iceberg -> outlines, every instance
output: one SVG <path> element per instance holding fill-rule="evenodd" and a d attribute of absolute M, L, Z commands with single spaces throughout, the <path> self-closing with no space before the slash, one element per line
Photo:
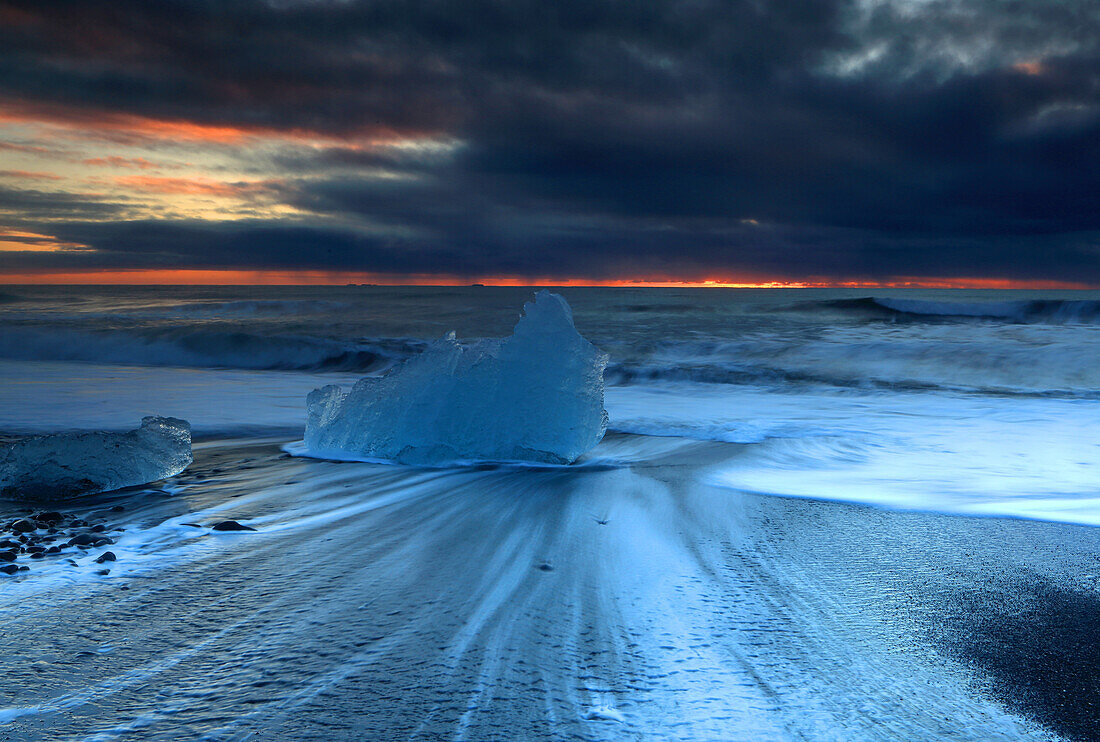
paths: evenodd
<path fill-rule="evenodd" d="M 0 496 L 30 500 L 53 500 L 147 483 L 180 473 L 192 462 L 190 423 L 179 419 L 150 416 L 143 418 L 140 427 L 125 433 L 101 432 L 67 433 L 30 437 L 0 447 Z"/>
<path fill-rule="evenodd" d="M 575 330 L 571 308 L 563 297 L 544 290 L 528 303 L 511 337 L 460 345 L 452 331 L 418 355 L 391 369 L 385 376 L 360 379 L 347 394 L 334 384 L 315 390 L 307 396 L 308 418 L 304 437 L 305 449 L 315 457 L 340 459 L 384 459 L 412 465 L 435 466 L 464 461 L 519 461 L 567 465 L 600 442 L 606 430 L 608 418 L 604 406 L 603 372 L 609 358 Z"/>

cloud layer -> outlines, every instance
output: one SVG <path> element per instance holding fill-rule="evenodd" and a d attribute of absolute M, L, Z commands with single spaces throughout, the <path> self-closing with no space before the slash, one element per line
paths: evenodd
<path fill-rule="evenodd" d="M 428 2 L 245 2 L 36 1 L 0 3 L 0 226 L 52 236 L 64 250 L 0 250 L 0 272 L 156 268 L 323 270 L 485 276 L 717 279 L 747 277 L 887 280 L 897 277 L 976 277 L 1100 283 L 1100 89 L 1100 6 L 1090 0 L 817 0 L 623 3 L 597 0 Z"/>

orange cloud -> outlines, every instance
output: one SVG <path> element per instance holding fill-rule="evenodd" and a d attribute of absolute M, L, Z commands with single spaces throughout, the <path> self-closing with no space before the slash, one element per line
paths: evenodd
<path fill-rule="evenodd" d="M 178 178 L 134 175 L 136 176 L 119 176 L 112 179 L 114 183 L 124 187 L 147 192 L 182 195 L 202 195 L 223 198 L 247 198 L 270 193 L 275 185 L 275 181 L 255 181 L 225 182 L 204 178 Z"/>
<path fill-rule="evenodd" d="M 62 176 L 51 173 L 35 171 L 13 170 L 0 170 L 0 177 L 7 177 L 25 179 L 48 180 L 62 180 Z"/>
<path fill-rule="evenodd" d="M 1037 76 L 1043 74 L 1046 70 L 1041 60 L 1027 60 L 1013 64 L 1013 69 L 1024 74 L 1032 76 Z"/>
<path fill-rule="evenodd" d="M 118 156 L 110 156 L 86 159 L 81 162 L 86 165 L 100 167 L 112 167 L 146 169 L 160 168 L 165 166 L 156 164 L 144 158 L 129 158 Z"/>
<path fill-rule="evenodd" d="M 46 147 L 22 144 L 0 141 L 0 150 L 13 151 L 26 153 L 43 154 L 52 155 L 58 153 Z"/>
<path fill-rule="evenodd" d="M 55 252 L 71 250 L 89 249 L 89 246 L 77 243 L 62 241 L 51 235 L 22 230 L 0 227 L 0 252 Z"/>
<path fill-rule="evenodd" d="M 51 102 L 33 102 L 18 100 L 0 100 L 0 123 L 43 123 L 67 128 L 72 136 L 110 140 L 125 143 L 151 139 L 214 144 L 238 144 L 257 137 L 319 144 L 369 139 L 372 144 L 386 144 L 419 137 L 430 136 L 430 132 L 398 132 L 388 127 L 364 127 L 345 136 L 298 128 L 281 128 L 257 125 L 214 124 L 180 119 L 162 119 L 106 110 L 75 108 Z"/>

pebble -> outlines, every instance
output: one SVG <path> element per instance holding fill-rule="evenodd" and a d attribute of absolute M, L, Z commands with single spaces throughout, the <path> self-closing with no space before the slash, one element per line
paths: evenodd
<path fill-rule="evenodd" d="M 254 531 L 257 529 L 241 524 L 234 520 L 228 520 L 217 523 L 211 528 L 216 531 Z"/>
<path fill-rule="evenodd" d="M 105 576 L 109 574 L 110 573 L 110 569 L 101 569 L 96 572 L 97 575 Z"/>
<path fill-rule="evenodd" d="M 0 561 L 11 562 L 15 561 L 17 558 L 16 552 L 8 550 L 10 551 L 0 551 Z"/>
<path fill-rule="evenodd" d="M 63 520 L 62 514 L 58 512 L 49 511 L 40 513 L 34 516 L 34 520 L 49 523 L 57 523 Z"/>
<path fill-rule="evenodd" d="M 91 545 L 96 541 L 90 534 L 82 533 L 73 537 L 69 540 L 68 545 L 82 546 Z"/>
<path fill-rule="evenodd" d="M 100 564 L 107 562 L 112 562 L 116 561 L 116 556 L 112 551 L 107 551 L 98 557 L 95 561 Z"/>
<path fill-rule="evenodd" d="M 11 525 L 10 530 L 14 533 L 20 534 L 36 530 L 36 526 L 34 522 L 26 519 L 21 519 Z"/>
<path fill-rule="evenodd" d="M 6 564 L 0 567 L 0 572 L 11 575 L 19 571 L 19 567 L 14 564 Z"/>

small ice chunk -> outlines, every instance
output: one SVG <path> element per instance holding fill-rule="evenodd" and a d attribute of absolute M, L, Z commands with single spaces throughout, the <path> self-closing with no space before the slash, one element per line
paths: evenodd
<path fill-rule="evenodd" d="M 590 721 L 613 721 L 621 723 L 625 723 L 625 717 L 620 711 L 609 705 L 600 705 L 592 708 L 588 711 L 584 718 Z"/>
<path fill-rule="evenodd" d="M 123 433 L 103 432 L 68 433 L 31 437 L 0 447 L 0 496 L 28 499 L 55 499 L 143 484 L 177 474 L 185 469 L 192 461 L 190 424 L 185 420 L 152 416 L 143 418 L 140 428 Z"/>
<path fill-rule="evenodd" d="M 459 461 L 524 461 L 560 464 L 571 463 L 601 440 L 607 427 L 602 374 L 609 358 L 576 332 L 570 307 L 561 296 L 543 290 L 528 304 L 511 337 L 460 346 L 453 332 L 381 377 L 360 379 L 347 395 L 334 384 L 315 390 L 307 397 L 308 417 L 304 438 L 307 450 L 314 456 L 341 459 L 355 458 L 386 459 L 414 465 L 439 465 Z"/>

